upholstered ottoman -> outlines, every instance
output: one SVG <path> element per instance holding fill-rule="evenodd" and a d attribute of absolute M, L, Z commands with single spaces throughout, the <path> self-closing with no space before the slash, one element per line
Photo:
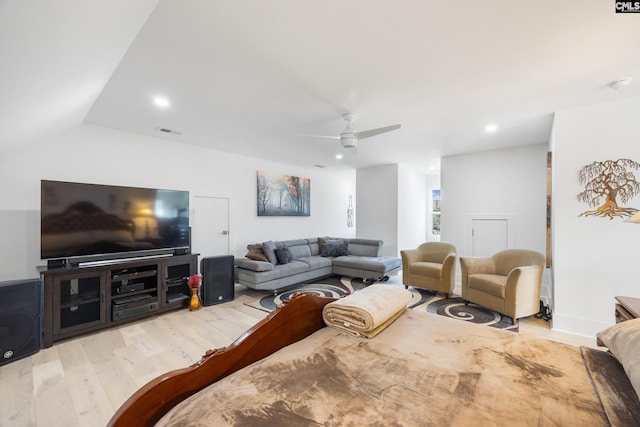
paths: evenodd
<path fill-rule="evenodd" d="M 389 279 L 389 275 L 399 271 L 402 267 L 402 263 L 400 258 L 390 257 L 385 256 L 379 257 L 341 256 L 340 256 L 333 259 L 333 266 L 332 270 L 334 274 L 344 275 L 354 277 L 362 277 L 365 281 L 374 280 L 378 280 L 385 281 Z"/>

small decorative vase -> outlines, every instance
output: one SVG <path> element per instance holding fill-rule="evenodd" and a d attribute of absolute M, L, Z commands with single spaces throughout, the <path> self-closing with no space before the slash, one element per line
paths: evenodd
<path fill-rule="evenodd" d="M 191 311 L 195 311 L 199 310 L 201 303 L 198 293 L 198 288 L 192 288 L 191 291 L 192 293 L 189 305 L 189 310 Z"/>

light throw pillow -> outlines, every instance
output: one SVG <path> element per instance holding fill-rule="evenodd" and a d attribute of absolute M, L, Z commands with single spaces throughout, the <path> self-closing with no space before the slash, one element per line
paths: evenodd
<path fill-rule="evenodd" d="M 278 262 L 275 252 L 276 246 L 274 242 L 270 240 L 271 241 L 267 241 L 263 242 L 262 247 L 265 254 L 268 259 L 272 264 L 276 265 Z"/>
<path fill-rule="evenodd" d="M 278 264 L 287 264 L 293 260 L 292 252 L 288 249 L 290 248 L 283 247 L 285 248 L 279 248 L 275 249 L 275 253 L 278 261 Z"/>
<path fill-rule="evenodd" d="M 597 336 L 600 340 L 611 352 L 623 367 L 639 398 L 640 398 L 640 318 L 636 318 L 618 323 L 598 333 Z"/>
<path fill-rule="evenodd" d="M 259 247 L 254 247 L 249 250 L 245 257 L 254 260 L 269 262 L 270 262 L 266 255 L 265 254 L 263 248 Z"/>

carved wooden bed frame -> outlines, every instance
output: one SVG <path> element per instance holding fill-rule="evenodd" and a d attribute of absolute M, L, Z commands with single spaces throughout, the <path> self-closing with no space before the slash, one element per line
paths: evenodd
<path fill-rule="evenodd" d="M 224 348 L 207 351 L 200 361 L 189 367 L 168 372 L 149 382 L 133 394 L 117 411 L 109 422 L 107 427 L 153 426 L 158 420 L 178 403 L 211 384 L 271 354 L 288 345 L 301 340 L 325 326 L 322 316 L 323 307 L 336 299 L 304 294 L 294 297 L 286 304 L 270 314 L 264 319 L 248 330 L 230 345 Z"/>

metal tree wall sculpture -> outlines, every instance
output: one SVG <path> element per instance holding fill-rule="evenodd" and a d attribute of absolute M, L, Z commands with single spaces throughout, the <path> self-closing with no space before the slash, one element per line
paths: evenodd
<path fill-rule="evenodd" d="M 629 217 L 636 213 L 638 209 L 622 207 L 618 205 L 618 199 L 621 203 L 625 203 L 640 192 L 640 185 L 630 169 L 640 169 L 640 164 L 632 160 L 626 159 L 619 159 L 615 161 L 609 160 L 599 162 L 597 161 L 583 167 L 578 174 L 579 183 L 584 186 L 584 190 L 577 195 L 578 200 L 587 203 L 591 206 L 599 206 L 594 210 L 583 211 L 579 216 L 598 216 L 612 219 L 616 217 L 624 218 Z"/>

